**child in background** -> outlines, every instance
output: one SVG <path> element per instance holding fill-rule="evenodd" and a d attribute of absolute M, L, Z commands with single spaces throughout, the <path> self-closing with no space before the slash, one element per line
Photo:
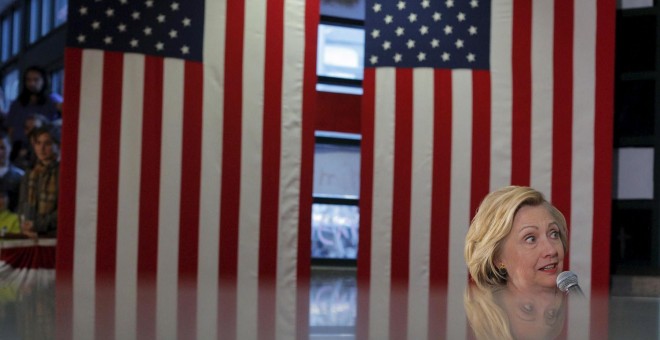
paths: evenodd
<path fill-rule="evenodd" d="M 4 188 L 0 188 L 0 236 L 3 237 L 6 235 L 14 235 L 21 234 L 21 230 L 18 215 L 9 210 L 9 197 L 8 192 Z"/>

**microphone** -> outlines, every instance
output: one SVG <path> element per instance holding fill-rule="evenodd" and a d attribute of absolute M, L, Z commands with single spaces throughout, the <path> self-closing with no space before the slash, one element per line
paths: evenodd
<path fill-rule="evenodd" d="M 578 279 L 576 274 L 570 271 L 564 271 L 558 275 L 556 282 L 557 282 L 557 287 L 563 292 L 567 294 L 577 295 L 583 297 L 585 296 L 578 284 Z"/>

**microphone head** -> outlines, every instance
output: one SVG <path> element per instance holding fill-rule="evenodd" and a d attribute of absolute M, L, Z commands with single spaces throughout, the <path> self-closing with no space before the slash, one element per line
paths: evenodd
<path fill-rule="evenodd" d="M 556 281 L 557 283 L 557 287 L 563 292 L 567 292 L 569 288 L 574 287 L 572 286 L 578 285 L 578 279 L 576 274 L 570 271 L 565 271 L 561 273 L 557 277 Z"/>

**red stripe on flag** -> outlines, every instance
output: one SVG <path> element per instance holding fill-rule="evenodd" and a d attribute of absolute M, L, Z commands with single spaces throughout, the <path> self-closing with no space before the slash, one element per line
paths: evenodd
<path fill-rule="evenodd" d="M 512 50 L 512 151 L 511 184 L 516 185 L 529 185 L 530 181 L 531 163 L 531 63 L 532 2 L 527 0 L 513 0 L 513 9 Z"/>
<path fill-rule="evenodd" d="M 282 104 L 283 40 L 284 10 L 282 1 L 268 1 L 267 8 L 265 52 L 268 57 L 264 72 L 264 103 L 263 122 L 263 138 L 262 142 L 263 154 L 262 172 L 260 229 L 259 242 L 259 286 L 258 331 L 258 340 L 275 339 L 276 291 L 279 220 L 280 165 L 281 149 Z"/>
<path fill-rule="evenodd" d="M 142 153 L 140 181 L 140 200 L 138 250 L 138 257 L 137 261 L 138 269 L 137 313 L 138 317 L 137 324 L 139 328 L 138 338 L 155 338 L 156 290 L 156 280 L 158 257 L 159 194 L 161 147 L 163 96 L 163 59 L 159 57 L 145 56 L 143 109 Z M 153 86 L 157 83 L 161 86 Z"/>
<path fill-rule="evenodd" d="M 434 78 L 434 110 L 432 196 L 432 203 L 430 241 L 430 259 L 429 268 L 430 283 L 429 306 L 429 340 L 445 334 L 447 327 L 447 300 L 449 253 L 450 198 L 451 178 L 451 161 L 452 135 L 452 72 L 448 70 L 436 70 Z"/>
<path fill-rule="evenodd" d="M 196 338 L 196 333 L 196 315 L 197 287 L 199 248 L 199 225 L 200 199 L 201 171 L 202 130 L 203 82 L 204 72 L 202 63 L 192 62 L 185 62 L 184 77 L 182 143 L 181 196 L 180 203 L 178 277 L 178 319 L 181 326 L 176 329 L 180 338 Z"/>
<path fill-rule="evenodd" d="M 375 80 L 376 70 L 372 68 L 365 68 L 363 80 L 363 93 L 361 123 L 362 129 L 360 179 L 360 210 L 359 233 L 359 249 L 357 257 L 357 270 L 358 298 L 356 324 L 356 339 L 369 339 L 369 305 L 370 301 L 369 297 L 371 261 L 372 215 L 373 193 L 374 149 L 375 123 Z"/>
<path fill-rule="evenodd" d="M 115 289 L 116 271 L 118 192 L 119 163 L 122 92 L 117 90 L 122 88 L 123 78 L 123 54 L 116 52 L 105 52 L 103 67 L 99 165 L 98 208 L 96 249 L 96 290 L 95 337 L 99 339 L 114 339 Z"/>
<path fill-rule="evenodd" d="M 77 165 L 77 157 L 80 105 L 82 50 L 68 47 L 65 51 L 65 88 L 66 100 L 63 104 L 63 112 L 66 112 L 66 118 L 63 122 L 62 133 L 62 150 L 60 168 L 58 208 L 58 228 L 57 235 L 58 239 L 56 263 L 57 267 L 56 284 L 56 317 L 57 327 L 56 334 L 58 340 L 71 339 L 73 335 L 72 322 L 73 304 L 73 293 L 72 289 L 75 233 L 75 225 Z"/>
<path fill-rule="evenodd" d="M 412 69 L 398 69 L 396 72 L 395 97 L 394 164 L 393 175 L 392 220 L 391 277 L 390 322 L 390 334 L 393 339 L 402 339 L 406 337 L 407 329 L 407 315 L 408 311 L 407 292 L 409 284 L 410 232 L 412 159 L 413 111 L 413 74 Z"/>
<path fill-rule="evenodd" d="M 592 288 L 590 334 L 591 339 L 602 339 L 608 336 L 608 314 L 609 310 L 608 301 L 609 294 L 611 227 L 612 168 L 601 164 L 612 164 L 613 116 L 614 78 L 613 78 L 615 47 L 615 9 L 616 5 L 614 0 L 599 0 L 597 3 L 596 46 L 595 129 L 594 152 L 594 201 L 592 243 Z"/>
<path fill-rule="evenodd" d="M 472 151 L 471 182 L 471 188 L 470 219 L 472 219 L 484 197 L 489 193 L 490 187 L 490 160 L 491 140 L 491 79 L 489 71 L 476 70 L 472 71 L 473 85 L 473 101 Z"/>
<path fill-rule="evenodd" d="M 244 1 L 227 1 L 226 44 L 224 90 L 223 142 L 222 161 L 220 222 L 219 257 L 219 279 L 220 287 L 218 299 L 218 330 L 223 339 L 236 339 L 236 315 L 237 301 L 236 292 L 238 257 L 238 236 L 241 166 L 241 145 L 242 141 L 241 130 L 242 123 L 243 71 L 244 19 L 245 5 Z"/>
<path fill-rule="evenodd" d="M 552 177 L 551 198 L 553 204 L 564 214 L 570 229 L 571 204 L 572 130 L 573 80 L 573 62 L 574 6 L 573 0 L 557 0 L 555 4 L 553 56 L 554 56 L 553 70 L 554 74 L 553 95 L 553 114 Z M 569 255 L 567 252 L 564 259 L 564 270 L 569 269 Z"/>
<path fill-rule="evenodd" d="M 315 146 L 314 142 L 315 138 L 314 131 L 316 111 L 316 77 L 317 39 L 320 5 L 320 1 L 306 1 L 305 26 L 305 52 L 303 80 L 302 127 L 302 147 L 300 181 L 300 203 L 298 234 L 297 272 L 298 277 L 297 302 L 297 326 L 297 340 L 309 339 L 309 329 L 311 246 L 311 233 L 313 182 L 313 167 Z"/>

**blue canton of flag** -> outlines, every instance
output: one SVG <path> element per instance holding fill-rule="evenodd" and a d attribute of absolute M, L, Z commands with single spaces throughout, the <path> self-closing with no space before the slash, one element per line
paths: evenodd
<path fill-rule="evenodd" d="M 365 67 L 391 66 L 402 67 L 415 67 L 489 69 L 490 31 L 490 0 L 416 0 L 412 1 L 380 0 L 368 0 L 365 24 Z"/>
<path fill-rule="evenodd" d="M 204 1 L 182 0 L 178 1 L 128 0 L 70 0 L 69 4 L 67 46 L 71 47 L 97 49 L 112 51 L 137 53 L 196 61 L 202 61 L 204 18 Z"/>

